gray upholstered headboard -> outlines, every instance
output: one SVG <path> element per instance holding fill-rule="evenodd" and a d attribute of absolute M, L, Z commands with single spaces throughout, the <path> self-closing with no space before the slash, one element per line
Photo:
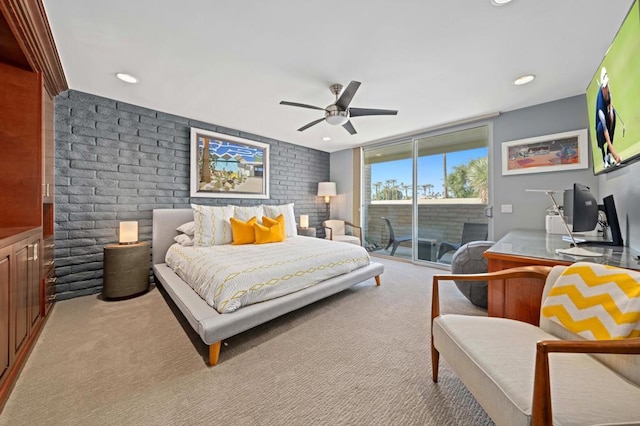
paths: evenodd
<path fill-rule="evenodd" d="M 165 263 L 165 256 L 168 249 L 171 245 L 175 243 L 174 237 L 178 235 L 176 228 L 183 224 L 193 220 L 193 211 L 190 209 L 153 209 L 152 237 L 152 261 L 154 265 Z"/>

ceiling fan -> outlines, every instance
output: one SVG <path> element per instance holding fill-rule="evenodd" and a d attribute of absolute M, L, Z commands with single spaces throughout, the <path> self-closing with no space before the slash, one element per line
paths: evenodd
<path fill-rule="evenodd" d="M 343 87 L 341 84 L 334 84 L 330 86 L 330 90 L 336 97 L 336 101 L 332 104 L 324 108 L 306 104 L 284 101 L 279 102 L 282 105 L 286 105 L 325 111 L 325 117 L 313 121 L 298 129 L 301 132 L 325 120 L 330 124 L 335 125 L 341 125 L 352 135 L 357 133 L 349 119 L 361 116 L 384 115 L 397 115 L 398 111 L 394 110 L 361 108 L 354 108 L 349 106 L 353 98 L 361 83 L 357 81 L 351 81 L 344 91 L 342 91 Z"/>

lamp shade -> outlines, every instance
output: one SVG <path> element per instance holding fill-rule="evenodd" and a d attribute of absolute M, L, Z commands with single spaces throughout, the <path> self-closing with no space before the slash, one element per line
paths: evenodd
<path fill-rule="evenodd" d="M 122 244 L 132 244 L 138 242 L 138 221 L 126 221 L 124 222 L 120 222 L 119 243 Z"/>
<path fill-rule="evenodd" d="M 336 196 L 336 182 L 318 182 L 318 191 L 317 196 L 324 196 L 324 200 L 326 204 L 330 203 L 330 196 Z"/>
<path fill-rule="evenodd" d="M 318 185 L 318 190 L 317 195 L 320 196 L 335 196 L 337 195 L 336 184 L 335 182 L 319 182 Z"/>
<path fill-rule="evenodd" d="M 307 229 L 309 225 L 309 216 L 307 215 L 301 215 L 300 218 L 300 227 L 304 229 Z"/>

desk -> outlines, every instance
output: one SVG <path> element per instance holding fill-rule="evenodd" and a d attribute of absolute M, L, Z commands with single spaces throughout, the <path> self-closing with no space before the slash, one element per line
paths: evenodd
<path fill-rule="evenodd" d="M 520 266 L 535 265 L 553 266 L 558 265 L 569 265 L 577 261 L 586 261 L 631 269 L 640 270 L 640 263 L 637 257 L 640 253 L 625 247 L 597 246 L 591 246 L 585 247 L 590 250 L 603 253 L 603 257 L 577 258 L 572 256 L 555 253 L 556 249 L 569 247 L 569 243 L 562 239 L 562 235 L 554 234 L 548 234 L 542 230 L 512 230 L 483 254 L 488 260 L 488 271 L 492 272 Z M 518 279 L 506 286 L 503 280 L 489 281 L 488 292 L 488 315 L 515 319 L 538 325 L 541 298 L 544 281 L 531 279 Z"/>

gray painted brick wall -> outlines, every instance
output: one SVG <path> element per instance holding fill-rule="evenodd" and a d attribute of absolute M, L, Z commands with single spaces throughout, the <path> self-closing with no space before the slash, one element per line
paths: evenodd
<path fill-rule="evenodd" d="M 322 235 L 321 222 L 327 218 L 323 200 L 316 196 L 317 182 L 329 180 L 330 157 L 328 153 L 199 121 L 189 119 L 69 89 L 57 96 L 55 102 L 56 183 L 55 234 L 56 296 L 58 300 L 97 293 L 102 289 L 103 245 L 117 242 L 119 221 L 135 220 L 139 222 L 139 241 L 151 241 L 152 213 L 153 208 L 189 208 L 191 203 L 214 205 L 238 204 L 242 205 L 295 203 L 296 216 L 308 213 L 310 224 Z M 189 198 L 190 127 L 214 131 L 270 144 L 270 200 Z"/>

